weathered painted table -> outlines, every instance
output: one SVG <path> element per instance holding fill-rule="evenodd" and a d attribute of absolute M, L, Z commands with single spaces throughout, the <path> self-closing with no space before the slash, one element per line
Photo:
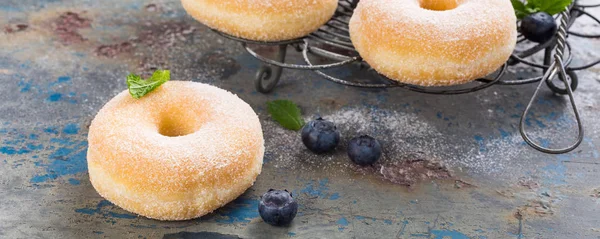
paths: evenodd
<path fill-rule="evenodd" d="M 534 85 L 515 87 L 495 87 L 472 94 L 455 96 L 431 96 L 400 90 L 369 90 L 344 87 L 323 80 L 311 72 L 285 71 L 279 87 L 272 94 L 264 95 L 254 91 L 252 82 L 259 63 L 233 43 L 218 36 L 186 15 L 178 1 L 90 0 L 2 0 L 0 6 L 0 77 L 0 238 L 238 238 L 453 238 L 600 238 L 600 67 L 580 72 L 581 83 L 576 97 L 587 131 L 584 143 L 574 152 L 563 155 L 548 155 L 537 152 L 525 145 L 517 131 L 518 119 L 534 89 Z M 156 68 L 170 69 L 174 79 L 209 83 L 234 92 L 251 104 L 261 118 L 266 138 L 265 167 L 254 187 L 228 206 L 200 219 L 181 222 L 160 222 L 133 215 L 102 199 L 89 183 L 86 167 L 87 132 L 91 120 L 102 105 L 125 88 L 125 76 L 130 72 L 147 73 Z M 271 120 L 265 110 L 266 100 L 291 99 L 301 106 L 307 119 L 320 115 L 337 123 L 343 135 L 342 144 L 335 153 L 322 156 L 313 155 L 304 148 L 297 133 L 283 129 Z M 536 132 L 535 137 L 548 145 L 560 145 L 575 137 L 574 124 L 566 98 L 553 95 L 546 89 L 527 122 L 529 129 Z M 294 192 L 300 204 L 299 215 L 289 228 L 274 228 L 263 223 L 257 213 L 258 196 L 270 188 L 285 188 Z M 345 153 L 345 142 L 360 134 L 370 134 L 381 140 L 386 151 L 381 164 L 363 170 L 351 165 Z M 575 65 L 600 57 L 600 41 L 574 39 Z M 583 31 L 598 31 L 598 27 L 583 20 L 576 25 Z M 518 74 L 525 76 L 534 73 L 523 67 Z M 339 75 L 353 76 L 351 71 L 339 71 Z M 299 62 L 299 55 L 288 58 Z"/>

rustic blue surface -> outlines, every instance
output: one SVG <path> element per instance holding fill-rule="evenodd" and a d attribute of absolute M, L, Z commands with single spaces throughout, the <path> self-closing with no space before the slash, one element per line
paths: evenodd
<path fill-rule="evenodd" d="M 536 152 L 522 142 L 517 129 L 519 117 L 535 86 L 495 87 L 472 94 L 456 96 L 430 96 L 402 90 L 371 90 L 350 88 L 327 82 L 311 72 L 285 71 L 279 87 L 270 95 L 259 94 L 252 88 L 254 75 L 260 64 L 235 44 L 216 35 L 187 16 L 177 1 L 146 2 L 130 0 L 85 1 L 65 0 L 4 0 L 0 5 L 0 25 L 6 29 L 0 36 L 0 229 L 1 238 L 90 238 L 94 237 L 169 238 L 379 238 L 491 239 L 498 238 L 600 238 L 600 134 L 600 80 L 598 67 L 580 72 L 581 81 L 576 100 L 581 110 L 587 133 L 584 143 L 575 152 L 554 156 Z M 88 126 L 101 106 L 125 88 L 125 77 L 129 72 L 148 73 L 155 68 L 171 69 L 174 80 L 190 80 L 212 84 L 231 91 L 250 103 L 259 115 L 265 132 L 266 150 L 264 169 L 254 187 L 234 202 L 200 219 L 182 222 L 162 222 L 139 217 L 123 210 L 100 197 L 89 183 L 86 160 Z M 300 105 L 307 120 L 317 115 L 334 120 L 342 131 L 342 144 L 335 153 L 322 156 L 312 155 L 302 146 L 297 133 L 281 129 L 266 114 L 266 100 L 291 99 Z M 566 98 L 553 95 L 546 88 L 526 124 L 545 145 L 563 145 L 574 137 L 574 124 Z M 262 222 L 257 212 L 258 197 L 270 188 L 285 188 L 293 192 L 300 204 L 299 215 L 290 227 L 274 228 Z M 373 168 L 359 169 L 348 162 L 344 145 L 352 137 L 365 133 L 379 138 L 385 147 L 382 163 Z M 440 161 L 452 171 L 452 178 L 440 179 L 416 171 L 407 178 L 418 181 L 409 187 L 390 182 L 391 175 L 411 168 L 393 166 L 419 152 L 426 161 Z M 600 57 L 600 41 L 573 39 L 576 65 Z M 600 29 L 583 21 L 575 26 L 592 32 Z M 332 71 L 340 76 L 355 77 L 351 69 Z M 517 73 L 523 76 L 540 73 L 520 68 Z M 299 54 L 292 54 L 290 61 L 299 61 Z M 17 24 L 27 24 L 27 29 L 19 29 Z M 443 167 L 431 173 L 446 173 Z M 267 54 L 274 52 L 265 48 L 260 51 Z"/>

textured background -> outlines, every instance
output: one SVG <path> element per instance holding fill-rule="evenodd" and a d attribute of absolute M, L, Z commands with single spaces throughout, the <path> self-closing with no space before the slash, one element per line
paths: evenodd
<path fill-rule="evenodd" d="M 90 238 L 94 237 L 167 238 L 286 238 L 478 238 L 600 238 L 600 113 L 600 67 L 579 72 L 581 82 L 576 97 L 587 131 L 583 144 L 574 152 L 563 155 L 547 155 L 535 151 L 524 144 L 518 132 L 518 120 L 536 86 L 497 86 L 475 93 L 456 96 L 430 96 L 399 89 L 373 90 L 350 88 L 325 81 L 312 72 L 284 71 L 279 87 L 270 95 L 258 94 L 253 87 L 254 75 L 260 64 L 236 44 L 213 33 L 186 15 L 178 1 L 89 0 L 3 0 L 0 4 L 0 122 L 0 238 Z M 156 68 L 171 69 L 173 79 L 208 83 L 232 91 L 251 104 L 259 115 L 265 132 L 266 150 L 264 169 L 254 187 L 234 202 L 200 219 L 182 222 L 158 222 L 128 213 L 100 197 L 89 183 L 86 163 L 87 133 L 90 122 L 103 104 L 126 87 L 124 78 L 129 72 L 148 73 Z M 343 135 L 341 145 L 335 153 L 319 156 L 309 153 L 300 142 L 298 133 L 282 129 L 266 114 L 266 100 L 291 99 L 300 105 L 307 120 L 320 115 L 337 123 Z M 567 98 L 553 95 L 545 87 L 527 123 L 535 138 L 550 146 L 565 145 L 576 136 Z M 258 197 L 271 187 L 293 191 L 300 204 L 299 215 L 289 228 L 277 228 L 266 225 L 257 214 Z M 370 134 L 381 140 L 385 152 L 381 163 L 371 168 L 358 168 L 350 164 L 344 150 L 348 139 L 361 134 Z M 600 41 L 573 38 L 575 66 L 600 57 Z M 600 28 L 584 18 L 574 26 L 581 32 L 600 32 Z M 540 73 L 529 69 L 513 68 L 522 77 Z M 333 71 L 337 76 L 354 77 L 351 69 Z M 300 56 L 293 51 L 290 61 L 300 61 Z M 272 55 L 272 50 L 265 48 L 261 52 Z"/>

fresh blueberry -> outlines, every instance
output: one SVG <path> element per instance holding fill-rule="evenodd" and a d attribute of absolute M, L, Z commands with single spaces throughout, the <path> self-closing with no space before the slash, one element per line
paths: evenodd
<path fill-rule="evenodd" d="M 310 150 L 315 153 L 320 154 L 331 151 L 338 145 L 340 138 L 340 134 L 333 122 L 327 121 L 319 117 L 305 125 L 302 130 L 301 134 L 302 140 L 306 147 Z"/>
<path fill-rule="evenodd" d="M 380 144 L 377 140 L 372 137 L 365 135 L 353 138 L 349 143 L 348 148 L 348 155 L 352 162 L 359 165 L 364 166 L 373 164 L 380 158 L 382 153 L 382 149 Z"/>
<path fill-rule="evenodd" d="M 298 206 L 297 202 L 293 199 L 292 195 L 286 190 L 277 190 L 271 189 L 262 196 L 258 207 L 259 213 L 262 219 L 267 223 L 274 226 L 280 226 L 287 225 L 293 220 L 297 213 Z"/>
<path fill-rule="evenodd" d="M 531 41 L 539 43 L 543 43 L 553 38 L 557 31 L 557 25 L 555 20 L 552 16 L 547 13 L 543 12 L 538 12 L 527 16 L 522 19 L 521 24 L 521 32 L 525 38 Z"/>

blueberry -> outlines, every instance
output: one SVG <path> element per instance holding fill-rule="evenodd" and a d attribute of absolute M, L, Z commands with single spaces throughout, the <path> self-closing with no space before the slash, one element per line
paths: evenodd
<path fill-rule="evenodd" d="M 333 122 L 327 121 L 319 117 L 305 125 L 302 130 L 301 134 L 302 140 L 306 147 L 310 150 L 315 153 L 320 154 L 331 151 L 338 145 L 340 138 L 340 134 Z"/>
<path fill-rule="evenodd" d="M 552 16 L 547 13 L 543 12 L 538 12 L 527 16 L 522 19 L 521 24 L 521 32 L 525 38 L 531 41 L 539 43 L 543 43 L 553 38 L 557 31 L 557 25 L 555 20 Z"/>
<path fill-rule="evenodd" d="M 297 213 L 298 206 L 297 202 L 293 199 L 292 195 L 286 190 L 277 190 L 271 189 L 262 196 L 258 207 L 259 213 L 262 219 L 267 223 L 274 226 L 280 226 L 287 225 L 293 220 Z"/>
<path fill-rule="evenodd" d="M 348 155 L 352 162 L 359 165 L 364 166 L 373 164 L 380 158 L 382 153 L 382 149 L 380 143 L 375 139 L 367 135 L 357 137 L 353 138 L 349 143 L 348 148 Z"/>

